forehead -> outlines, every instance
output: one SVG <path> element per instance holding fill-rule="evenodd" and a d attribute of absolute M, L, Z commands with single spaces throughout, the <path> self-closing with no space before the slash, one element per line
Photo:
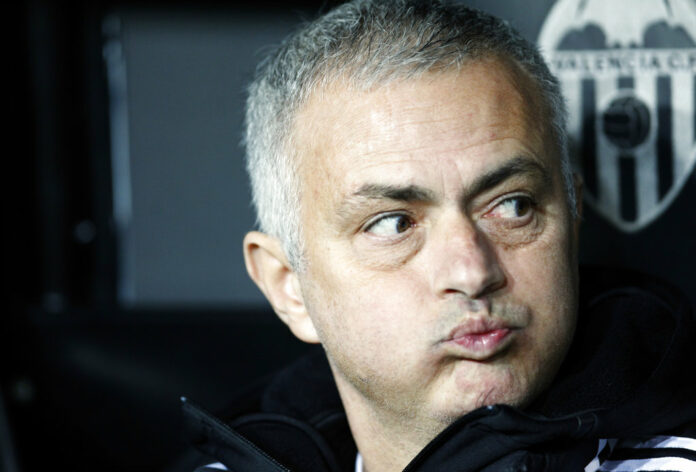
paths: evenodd
<path fill-rule="evenodd" d="M 349 192 L 354 187 L 363 185 L 368 175 L 380 174 L 382 180 L 413 181 L 419 171 L 414 168 L 420 166 L 439 173 L 454 172 L 472 174 L 485 171 L 493 156 L 517 152 L 541 159 L 552 153 L 546 119 L 536 86 L 516 64 L 496 59 L 485 59 L 468 64 L 456 71 L 428 73 L 416 79 L 396 81 L 366 91 L 335 83 L 315 94 L 297 115 L 293 133 L 304 198 L 325 198 L 322 192 L 328 184 L 332 193 Z"/>

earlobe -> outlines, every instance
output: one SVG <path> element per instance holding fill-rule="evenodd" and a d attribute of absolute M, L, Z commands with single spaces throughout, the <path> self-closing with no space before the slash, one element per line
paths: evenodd
<path fill-rule="evenodd" d="M 310 343 L 319 343 L 316 330 L 307 310 L 297 275 L 291 267 L 280 242 L 277 238 L 260 232 L 252 231 L 245 236 L 243 245 L 245 264 L 249 275 L 266 297 L 279 317 L 300 340 Z"/>

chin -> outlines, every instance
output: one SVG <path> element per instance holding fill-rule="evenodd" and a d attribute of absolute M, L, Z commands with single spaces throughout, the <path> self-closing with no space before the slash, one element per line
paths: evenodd
<path fill-rule="evenodd" d="M 456 379 L 456 392 L 450 397 L 456 407 L 450 410 L 451 414 L 456 414 L 457 418 L 479 408 L 496 404 L 504 404 L 515 407 L 523 408 L 530 403 L 534 396 L 534 392 L 530 385 L 531 381 L 509 370 L 497 371 L 495 375 L 473 378 L 468 377 Z"/>
<path fill-rule="evenodd" d="M 479 393 L 475 400 L 466 402 L 443 409 L 436 417 L 436 421 L 441 424 L 441 429 L 445 429 L 448 426 L 467 414 L 482 407 L 499 404 L 503 404 L 519 408 L 524 408 L 531 402 L 526 395 L 515 394 L 504 390 L 497 390 L 493 390 L 483 391 Z"/>

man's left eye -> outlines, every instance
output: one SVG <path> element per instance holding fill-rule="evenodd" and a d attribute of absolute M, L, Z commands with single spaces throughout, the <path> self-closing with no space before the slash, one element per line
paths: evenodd
<path fill-rule="evenodd" d="M 519 196 L 515 196 L 504 200 L 494 207 L 486 216 L 487 217 L 510 219 L 517 219 L 526 217 L 533 211 L 533 202 L 529 197 Z"/>
<path fill-rule="evenodd" d="M 365 231 L 368 233 L 378 236 L 392 236 L 403 233 L 413 226 L 413 222 L 409 216 L 402 214 L 392 214 L 380 218 L 368 226 Z"/>

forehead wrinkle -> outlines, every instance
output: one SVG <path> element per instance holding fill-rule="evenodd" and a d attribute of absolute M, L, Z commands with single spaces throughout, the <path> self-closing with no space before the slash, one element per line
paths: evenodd
<path fill-rule="evenodd" d="M 407 147 L 401 148 L 397 145 L 404 145 L 403 140 L 396 141 L 399 136 L 396 136 L 394 140 L 394 147 L 379 150 L 371 149 L 360 154 L 360 158 L 365 159 L 369 158 L 394 156 L 394 160 L 391 160 L 387 163 L 392 164 L 408 163 L 416 159 L 422 162 L 429 162 L 434 163 L 435 159 L 427 156 L 432 156 L 433 150 L 431 144 L 415 145 L 407 145 Z M 491 136 L 501 126 L 498 122 L 479 129 L 476 133 L 481 135 L 481 138 L 463 145 L 458 142 L 437 150 L 438 154 L 443 156 L 460 154 L 469 149 L 481 145 L 481 140 L 485 139 L 486 144 L 490 144 L 511 139 L 511 136 L 503 133 L 498 136 Z M 437 134 L 456 133 L 461 134 L 461 126 Z M 362 165 L 365 168 L 384 165 L 383 161 L 373 164 L 367 163 Z"/>

